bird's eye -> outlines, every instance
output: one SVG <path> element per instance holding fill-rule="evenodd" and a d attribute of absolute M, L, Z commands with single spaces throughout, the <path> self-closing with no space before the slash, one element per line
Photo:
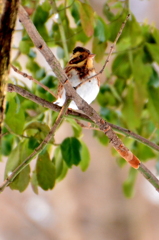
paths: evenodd
<path fill-rule="evenodd" d="M 82 59 L 83 57 L 83 55 L 80 55 L 79 58 Z"/>

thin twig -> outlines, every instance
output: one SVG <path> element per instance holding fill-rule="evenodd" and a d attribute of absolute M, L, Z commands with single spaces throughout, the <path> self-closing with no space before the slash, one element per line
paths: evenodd
<path fill-rule="evenodd" d="M 45 100 L 39 97 L 38 97 L 22 88 L 18 86 L 12 84 L 8 84 L 8 91 L 11 92 L 15 92 L 28 99 L 42 106 L 50 109 L 54 111 L 58 112 L 62 109 L 59 106 Z M 119 126 L 109 123 L 110 126 L 117 132 L 125 135 L 126 136 L 131 137 L 136 140 L 157 151 L 159 151 L 159 147 L 158 145 L 139 135 L 129 130 Z M 84 120 L 88 122 L 93 123 L 93 121 L 86 115 L 76 111 L 72 110 L 68 110 L 67 113 L 67 115 L 65 115 L 65 119 L 69 117 L 81 120 Z M 95 130 L 101 131 L 98 126 L 98 128 L 92 129 Z"/>
<path fill-rule="evenodd" d="M 33 78 L 33 77 L 28 75 L 28 74 L 23 72 L 19 70 L 14 66 L 11 64 L 11 66 L 15 72 L 16 72 L 21 75 L 25 78 L 27 78 L 32 81 L 39 85 L 53 96 L 56 98 L 58 97 L 46 86 L 37 80 Z"/>
<path fill-rule="evenodd" d="M 77 86 L 74 88 L 77 90 L 82 85 L 87 82 L 91 80 L 89 79 L 91 79 L 98 76 L 98 75 L 102 74 L 105 68 L 109 61 L 114 49 L 116 44 L 118 40 L 121 35 L 127 21 L 130 15 L 131 14 L 128 14 L 124 22 L 123 22 L 121 27 L 119 31 L 113 44 L 111 45 L 110 50 L 107 57 L 105 62 L 101 70 L 96 74 L 88 78 L 83 81 Z"/>
<path fill-rule="evenodd" d="M 2 192 L 15 178 L 30 162 L 33 158 L 43 150 L 45 146 L 49 143 L 53 136 L 54 136 L 55 132 L 61 123 L 69 105 L 71 100 L 70 99 L 66 99 L 66 101 L 59 114 L 54 124 L 48 134 L 45 138 L 40 144 L 20 165 L 9 175 L 7 179 L 6 178 L 0 187 L 0 192 Z"/>

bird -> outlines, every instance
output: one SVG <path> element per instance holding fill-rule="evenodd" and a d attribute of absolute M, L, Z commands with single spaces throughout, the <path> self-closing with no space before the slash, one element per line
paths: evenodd
<path fill-rule="evenodd" d="M 96 75 L 96 71 L 94 67 L 93 60 L 95 56 L 95 54 L 93 54 L 87 49 L 83 47 L 79 46 L 78 46 L 74 48 L 72 56 L 64 69 L 65 72 L 68 77 L 71 84 L 76 90 L 76 91 L 80 96 L 82 98 L 89 104 L 96 98 L 99 92 L 100 82 L 100 80 L 98 76 L 96 76 L 87 81 L 85 80 L 87 79 L 95 75 Z M 57 100 L 53 103 L 59 106 L 63 106 L 65 102 L 66 98 L 66 92 L 62 84 L 60 83 L 58 87 Z M 69 108 L 73 109 L 74 110 L 78 110 L 78 108 L 74 101 L 71 101 Z M 79 83 L 81 85 L 78 87 Z"/>

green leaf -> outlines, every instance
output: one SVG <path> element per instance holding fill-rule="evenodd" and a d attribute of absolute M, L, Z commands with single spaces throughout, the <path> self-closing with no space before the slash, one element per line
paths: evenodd
<path fill-rule="evenodd" d="M 110 11 L 110 6 L 106 3 L 105 3 L 103 8 L 103 12 L 105 16 L 106 16 L 109 21 L 113 21 L 115 17 L 115 14 L 114 16 L 113 12 Z"/>
<path fill-rule="evenodd" d="M 76 24 L 78 24 L 80 19 L 79 6 L 78 1 L 74 1 L 72 2 L 72 0 L 71 1 L 71 2 L 69 1 L 70 6 L 71 4 L 71 10 L 70 8 L 71 12 L 71 13 L 74 19 Z"/>
<path fill-rule="evenodd" d="M 93 35 L 94 29 L 94 25 L 93 27 L 94 21 L 94 12 L 90 5 L 86 4 L 87 3 L 78 2 L 79 6 L 80 17 L 81 21 L 82 27 L 85 33 L 88 37 L 90 37 Z"/>
<path fill-rule="evenodd" d="M 38 28 L 42 27 L 48 19 L 49 15 L 49 11 L 47 9 L 46 11 L 45 5 L 43 2 L 43 6 L 38 5 L 35 12 L 34 13 L 33 21 L 35 26 Z"/>
<path fill-rule="evenodd" d="M 64 179 L 68 171 L 68 168 L 66 163 L 64 161 L 63 163 L 63 167 L 61 173 L 56 180 L 56 182 L 58 182 Z"/>
<path fill-rule="evenodd" d="M 151 56 L 153 62 L 156 61 L 159 65 L 159 49 L 158 44 L 155 44 L 145 43 L 145 45 L 147 49 Z"/>
<path fill-rule="evenodd" d="M 41 131 L 45 134 L 47 134 L 48 133 L 50 129 L 48 125 L 44 123 L 38 122 L 30 122 L 32 123 L 28 124 L 26 128 L 25 129 L 25 130 L 30 129 L 38 129 L 36 130 Z"/>
<path fill-rule="evenodd" d="M 94 136 L 98 138 L 99 142 L 105 146 L 106 145 L 109 143 L 109 139 L 108 138 L 104 133 L 99 131 L 95 131 L 94 134 Z"/>
<path fill-rule="evenodd" d="M 129 86 L 127 90 L 127 94 L 124 99 L 123 102 L 124 104 L 122 110 L 123 117 L 126 123 L 127 127 L 133 130 L 137 128 L 138 126 L 139 128 L 140 123 L 140 119 L 137 112 L 136 111 L 134 99 L 134 87 L 130 85 Z"/>
<path fill-rule="evenodd" d="M 41 6 L 42 8 L 45 12 L 49 12 L 50 8 L 51 10 L 51 4 L 47 1 L 49 0 L 45 0 L 42 4 Z"/>
<path fill-rule="evenodd" d="M 5 178 L 19 166 L 31 153 L 33 151 L 28 148 L 28 140 L 24 140 L 23 142 L 19 143 L 15 149 L 12 152 L 9 157 L 6 165 L 5 174 Z M 20 191 L 20 192 L 24 191 L 27 187 L 29 183 L 30 179 L 29 172 L 30 174 L 30 168 L 28 164 L 17 176 L 11 184 L 9 185 L 11 189 L 15 189 Z"/>
<path fill-rule="evenodd" d="M 55 150 L 54 155 L 52 161 L 54 163 L 56 171 L 56 179 L 62 174 L 64 162 L 62 157 L 61 148 L 59 147 L 58 146 Z"/>
<path fill-rule="evenodd" d="M 106 24 L 102 18 L 98 16 L 96 19 L 94 32 L 94 36 L 97 37 L 100 42 L 104 42 L 107 41 L 108 37 L 107 38 L 108 34 L 108 29 Z"/>
<path fill-rule="evenodd" d="M 55 184 L 55 167 L 52 161 L 50 160 L 48 152 L 44 151 L 42 151 L 39 155 L 37 160 L 36 167 L 37 180 L 40 187 L 44 190 L 48 190 L 53 188 Z"/>
<path fill-rule="evenodd" d="M 19 45 L 19 49 L 21 53 L 25 54 L 29 54 L 31 45 L 29 41 L 27 40 L 28 41 L 24 40 L 21 40 Z"/>
<path fill-rule="evenodd" d="M 22 134 L 23 132 L 24 125 L 25 123 L 25 119 L 24 110 L 21 108 L 19 108 L 17 103 L 16 102 L 16 98 L 12 97 L 14 98 L 11 98 L 8 104 L 9 106 L 9 108 L 8 108 L 5 120 L 6 123 L 14 133 L 18 134 Z"/>
<path fill-rule="evenodd" d="M 93 47 L 92 51 L 95 55 L 95 60 L 98 62 L 102 60 L 105 54 L 105 49 L 106 51 L 107 44 L 106 42 L 102 42 L 96 37 L 94 37 L 93 40 Z"/>
<path fill-rule="evenodd" d="M 51 75 L 48 75 L 44 77 L 40 82 L 44 85 L 50 88 L 51 90 L 51 88 L 55 88 L 57 84 L 57 78 L 55 78 L 55 77 Z M 38 91 L 42 93 L 46 93 L 46 90 L 42 88 L 42 87 L 38 85 L 37 88 Z"/>
<path fill-rule="evenodd" d="M 82 133 L 82 127 L 78 124 L 77 123 L 74 119 L 67 119 L 67 123 L 68 121 L 71 125 L 74 133 L 74 137 L 78 138 L 81 137 Z"/>
<path fill-rule="evenodd" d="M 82 146 L 81 151 L 81 160 L 79 165 L 82 171 L 86 171 L 89 165 L 90 161 L 90 154 L 86 144 L 82 141 L 80 141 L 81 143 L 81 148 Z"/>
<path fill-rule="evenodd" d="M 34 78 L 36 78 L 36 73 L 39 69 L 40 71 L 40 66 L 31 58 L 30 58 L 27 63 L 26 66 L 27 69 L 32 73 Z"/>
<path fill-rule="evenodd" d="M 116 57 L 112 65 L 112 70 L 113 74 L 120 78 L 126 79 L 126 80 L 130 77 L 131 73 L 131 66 L 129 61 L 129 57 L 128 53 L 123 53 L 125 54 L 121 54 Z"/>
<path fill-rule="evenodd" d="M 135 87 L 134 88 L 134 106 L 136 114 L 140 117 L 142 112 L 145 101 L 147 98 L 147 83 L 149 79 L 152 72 L 151 66 L 147 64 L 144 63 L 142 59 L 143 53 L 142 51 L 139 51 L 139 55 L 136 56 L 133 61 L 133 67 L 132 67 L 134 78 Z M 142 78 L 142 82 L 141 80 Z"/>
<path fill-rule="evenodd" d="M 2 150 L 2 154 L 5 156 L 7 156 L 11 153 L 13 146 L 14 139 L 13 135 L 9 134 L 8 134 L 2 138 L 1 146 Z"/>
<path fill-rule="evenodd" d="M 31 185 L 33 190 L 35 194 L 38 194 L 38 183 L 36 171 L 33 171 L 31 179 Z"/>
<path fill-rule="evenodd" d="M 38 147 L 39 143 L 39 141 L 35 138 L 31 136 L 29 139 L 28 147 L 33 150 L 37 147 Z"/>
<path fill-rule="evenodd" d="M 156 71 L 153 71 L 153 72 L 150 78 L 148 85 L 148 98 L 149 96 L 148 104 L 148 108 L 150 112 L 152 118 L 155 122 L 157 125 L 159 121 L 159 106 L 158 108 L 159 104 L 159 77 Z"/>
<path fill-rule="evenodd" d="M 71 168 L 72 165 L 78 165 L 80 163 L 81 159 L 80 150 L 81 152 L 81 144 L 79 140 L 74 137 L 69 137 L 65 139 L 61 144 L 61 149 L 63 158 L 69 168 Z"/>
<path fill-rule="evenodd" d="M 133 168 L 130 168 L 129 175 L 127 179 L 124 183 L 123 185 L 123 189 L 124 193 L 127 198 L 131 198 L 133 196 L 134 192 L 134 186 L 136 179 L 137 174 L 137 170 Z"/>

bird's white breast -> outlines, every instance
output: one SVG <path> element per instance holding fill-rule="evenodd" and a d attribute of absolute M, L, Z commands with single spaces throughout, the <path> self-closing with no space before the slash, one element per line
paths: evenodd
<path fill-rule="evenodd" d="M 99 90 L 99 88 L 97 78 L 93 78 L 83 84 L 76 90 L 79 95 L 89 104 L 95 99 L 98 94 Z M 72 72 L 72 77 L 70 78 L 69 79 L 73 87 L 77 87 L 81 82 L 81 80 L 77 77 L 76 73 Z M 55 103 L 56 104 L 60 106 L 63 106 L 64 103 L 66 98 L 66 93 L 64 88 L 63 91 L 61 98 L 58 98 Z M 68 107 L 76 110 L 78 109 L 74 101 L 72 101 Z M 95 71 L 92 71 L 86 78 L 86 79 L 96 74 Z"/>

